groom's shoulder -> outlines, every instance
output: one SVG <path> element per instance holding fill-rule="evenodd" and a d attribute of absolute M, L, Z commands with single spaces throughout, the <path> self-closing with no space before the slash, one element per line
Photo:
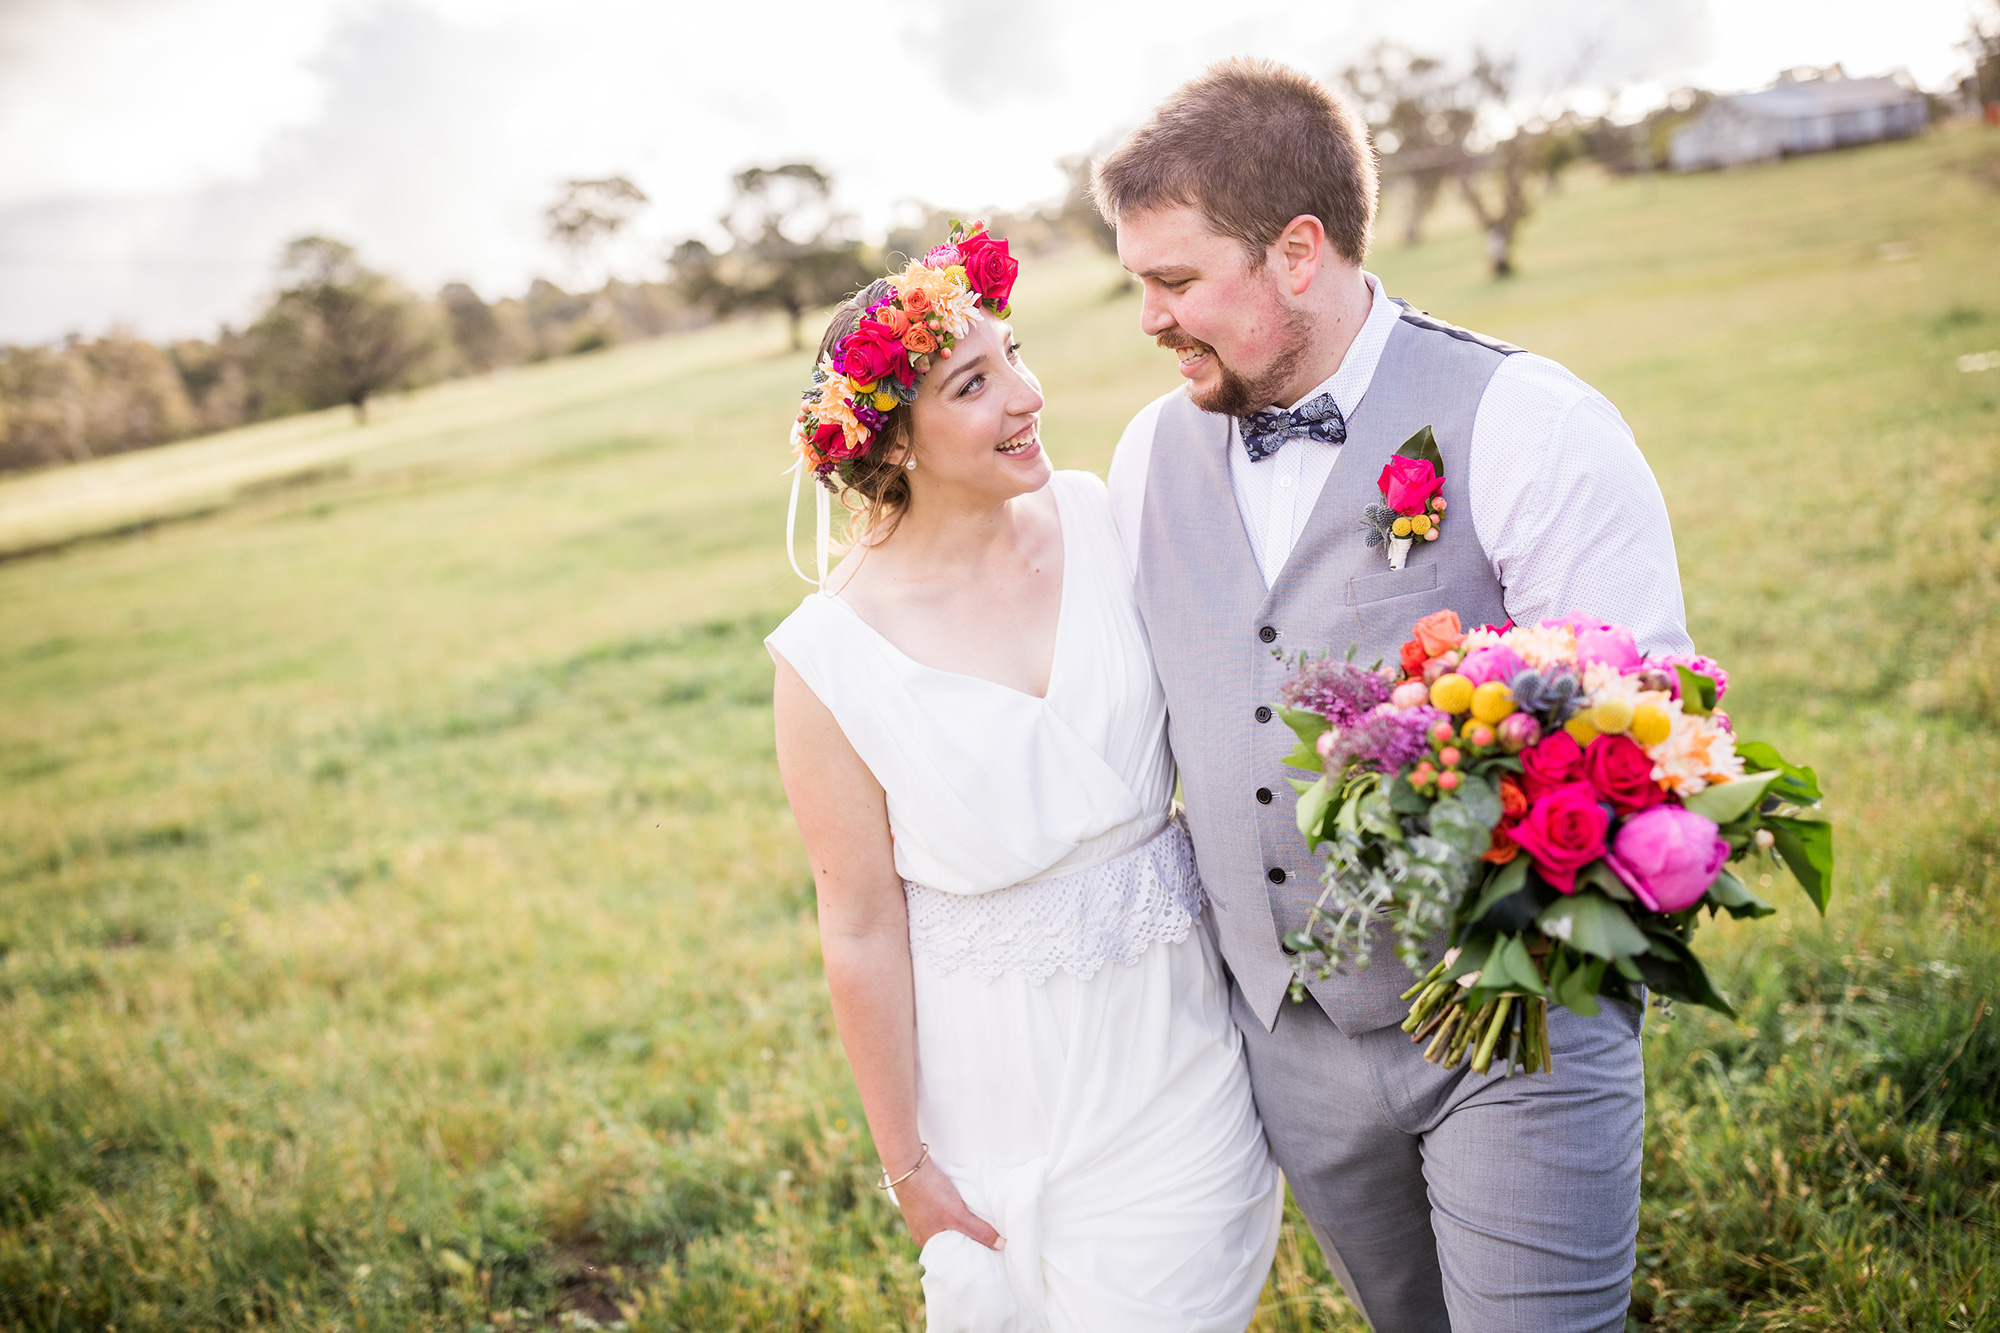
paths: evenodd
<path fill-rule="evenodd" d="M 1449 338 L 1459 342 L 1483 348 L 1503 356 L 1513 356 L 1525 352 L 1520 346 L 1456 325 L 1416 308 L 1400 298 L 1395 298 L 1395 304 L 1401 307 L 1397 322 L 1416 332 Z"/>

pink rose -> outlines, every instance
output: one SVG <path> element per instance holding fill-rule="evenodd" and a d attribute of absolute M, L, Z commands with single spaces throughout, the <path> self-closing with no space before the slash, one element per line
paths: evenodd
<path fill-rule="evenodd" d="M 1585 777 L 1583 749 L 1567 731 L 1558 730 L 1520 754 L 1523 770 L 1523 785 L 1530 799 L 1537 800 L 1555 788 L 1576 782 Z"/>
<path fill-rule="evenodd" d="M 1008 241 L 996 240 L 986 233 L 981 232 L 960 242 L 959 249 L 970 286 L 986 301 L 1000 307 L 1007 305 L 1018 274 L 1019 263 L 1008 254 Z"/>
<path fill-rule="evenodd" d="M 1525 664 L 1512 649 L 1502 644 L 1493 644 L 1475 650 L 1467 655 L 1457 668 L 1458 673 L 1472 681 L 1475 686 L 1492 681 L 1508 684 L 1525 668 Z"/>
<path fill-rule="evenodd" d="M 1401 515 L 1415 515 L 1423 512 L 1432 497 L 1441 491 L 1444 481 L 1429 461 L 1396 455 L 1390 458 L 1378 478 L 1378 486 L 1388 507 Z"/>
<path fill-rule="evenodd" d="M 1603 798 L 1610 802 L 1618 814 L 1628 816 L 1655 806 L 1665 799 L 1665 791 L 1652 775 L 1654 764 L 1643 748 L 1628 736 L 1607 734 L 1595 737 L 1586 749 L 1584 763 L 1587 779 Z"/>
<path fill-rule="evenodd" d="M 1730 853 L 1729 843 L 1719 836 L 1715 821 L 1675 805 L 1658 805 L 1625 821 L 1606 859 L 1612 869 L 1648 909 L 1659 912 L 1677 912 L 1699 901 L 1720 872 Z"/>
<path fill-rule="evenodd" d="M 902 341 L 883 324 L 873 320 L 864 320 L 841 345 L 838 363 L 843 374 L 857 384 L 873 383 L 894 372 L 899 362 L 908 365 Z"/>
<path fill-rule="evenodd" d="M 1533 803 L 1525 817 L 1509 831 L 1512 838 L 1529 856 L 1544 879 L 1561 893 L 1574 893 L 1576 872 L 1605 854 L 1610 817 L 1588 782 L 1575 782 L 1552 790 Z"/>

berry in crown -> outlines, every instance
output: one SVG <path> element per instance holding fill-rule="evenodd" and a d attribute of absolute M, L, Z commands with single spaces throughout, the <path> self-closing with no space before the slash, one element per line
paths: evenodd
<path fill-rule="evenodd" d="M 836 344 L 813 370 L 813 387 L 805 393 L 792 433 L 792 449 L 824 485 L 834 488 L 836 472 L 844 481 L 849 464 L 867 455 L 889 413 L 915 400 L 919 378 L 952 351 L 984 307 L 1004 319 L 1019 265 L 1008 253 L 1008 241 L 993 238 L 982 223 L 963 224 L 953 221 L 950 238 L 890 278 L 891 293 L 870 306 L 853 332 Z"/>

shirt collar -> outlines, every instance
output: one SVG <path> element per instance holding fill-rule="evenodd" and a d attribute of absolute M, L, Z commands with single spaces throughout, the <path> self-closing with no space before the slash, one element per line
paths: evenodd
<path fill-rule="evenodd" d="M 1362 275 L 1372 294 L 1370 313 L 1334 374 L 1290 405 L 1288 411 L 1324 392 L 1332 395 L 1344 418 L 1352 416 L 1371 382 L 1385 345 L 1401 313 L 1400 307 L 1389 298 L 1379 278 L 1364 271 Z"/>

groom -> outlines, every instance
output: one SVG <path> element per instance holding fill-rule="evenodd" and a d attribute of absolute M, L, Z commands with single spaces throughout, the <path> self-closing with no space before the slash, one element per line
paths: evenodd
<path fill-rule="evenodd" d="M 1364 129 L 1323 84 L 1276 63 L 1233 59 L 1181 87 L 1097 167 L 1095 190 L 1126 267 L 1143 282 L 1142 331 L 1177 353 L 1185 385 L 1141 411 L 1123 435 L 1110 475 L 1111 495 L 1170 706 L 1170 736 L 1266 1136 L 1334 1271 L 1370 1323 L 1383 1333 L 1623 1330 L 1634 1258 L 1644 1114 L 1638 1011 L 1609 1001 L 1595 1018 L 1550 1012 L 1554 1073 L 1509 1079 L 1435 1067 L 1398 1027 L 1411 977 L 1384 940 L 1365 971 L 1347 965 L 1292 1005 L 1282 935 L 1302 927 L 1319 892 L 1318 863 L 1298 833 L 1282 760 L 1293 738 L 1272 713 L 1286 669 L 1275 654 L 1336 652 L 1392 662 L 1419 617 L 1450 608 L 1465 625 L 1537 622 L 1577 611 L 1630 626 L 1647 652 L 1690 651 L 1671 532 L 1659 488 L 1616 409 L 1561 366 L 1411 309 L 1362 269 L 1376 207 L 1377 176 Z M 1387 458 L 1427 424 L 1442 451 L 1449 522 L 1394 571 L 1360 526 Z"/>

